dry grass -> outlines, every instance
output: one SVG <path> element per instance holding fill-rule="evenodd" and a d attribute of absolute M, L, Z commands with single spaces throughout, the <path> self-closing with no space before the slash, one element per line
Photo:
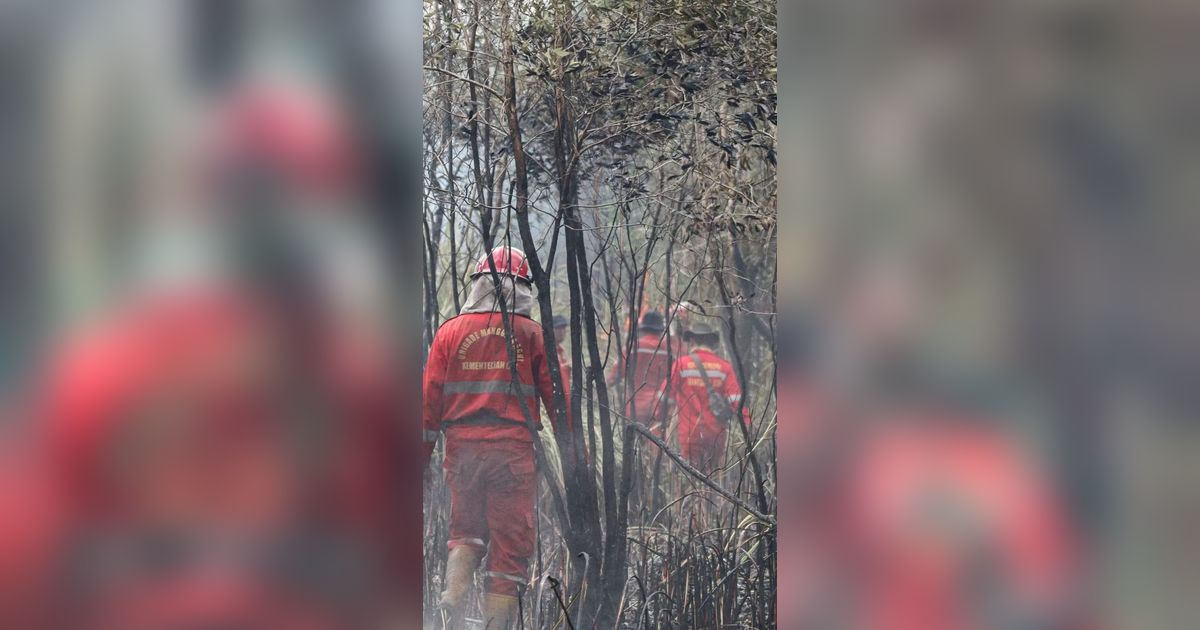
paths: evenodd
<path fill-rule="evenodd" d="M 730 503 L 687 477 L 665 458 L 658 461 L 656 448 L 643 442 L 637 451 L 639 459 L 630 506 L 627 578 L 621 598 L 618 627 L 624 629 L 740 628 L 774 628 L 774 530 L 733 507 Z M 572 563 L 585 561 L 570 557 L 560 526 L 547 508 L 546 475 L 541 477 L 537 515 L 538 547 L 530 568 L 531 582 L 522 599 L 522 628 L 572 628 L 576 622 L 562 612 L 584 594 L 564 591 Z M 426 627 L 441 628 L 434 608 L 444 569 L 448 495 L 439 474 L 435 474 L 426 498 Z M 719 476 L 727 489 L 735 490 L 748 480 L 744 463 L 735 463 Z M 542 434 L 542 443 L 556 483 L 561 483 L 558 449 L 548 431 Z M 744 490 L 737 493 L 749 501 L 752 495 Z M 655 486 L 654 467 L 660 468 Z M 731 452 L 742 448 L 734 443 Z"/>

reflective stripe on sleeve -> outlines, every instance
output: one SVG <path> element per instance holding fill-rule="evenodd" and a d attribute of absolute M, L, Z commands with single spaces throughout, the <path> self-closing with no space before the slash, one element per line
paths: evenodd
<path fill-rule="evenodd" d="M 526 579 L 522 576 L 511 574 L 500 573 L 498 572 L 488 571 L 483 573 L 487 577 L 510 580 L 519 584 L 526 584 Z"/>
<path fill-rule="evenodd" d="M 443 393 L 470 394 L 483 394 L 487 393 L 504 394 L 514 394 L 512 382 L 508 380 L 491 380 L 487 381 L 464 381 L 448 382 L 443 385 Z M 536 396 L 537 390 L 533 385 L 519 384 L 517 391 L 526 396 Z"/>
<path fill-rule="evenodd" d="M 737 402 L 741 400 L 742 396 L 741 394 L 733 394 L 728 396 L 728 400 L 731 402 Z"/>
<path fill-rule="evenodd" d="M 653 348 L 638 348 L 637 351 L 639 353 L 659 355 L 664 355 L 668 354 L 665 349 Z"/>
<path fill-rule="evenodd" d="M 695 369 L 680 370 L 681 377 L 700 377 L 701 375 L 700 371 Z M 708 378 L 724 379 L 726 376 L 724 372 L 718 371 L 706 371 Z"/>
<path fill-rule="evenodd" d="M 458 426 L 481 426 L 498 425 L 503 426 L 512 425 L 526 427 L 525 421 L 511 418 L 504 418 L 485 415 L 478 415 L 459 419 L 449 420 L 443 421 L 443 425 L 447 429 Z M 535 422 L 535 428 L 540 429 L 542 424 Z"/>

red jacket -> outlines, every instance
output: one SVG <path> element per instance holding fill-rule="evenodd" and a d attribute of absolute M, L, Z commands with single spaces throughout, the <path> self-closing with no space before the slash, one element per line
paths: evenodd
<path fill-rule="evenodd" d="M 142 528 L 162 522 L 187 522 L 189 540 L 246 531 L 267 542 L 282 540 L 295 528 L 323 532 L 312 544 L 367 551 L 381 560 L 380 587 L 394 594 L 412 591 L 399 567 L 412 567 L 413 558 L 396 533 L 410 518 L 394 505 L 406 443 L 397 433 L 404 424 L 397 382 L 403 382 L 377 353 L 380 343 L 360 328 L 335 325 L 313 331 L 313 361 L 295 367 L 305 370 L 301 382 L 282 360 L 294 357 L 271 332 L 279 329 L 276 308 L 238 293 L 213 291 L 166 296 L 137 303 L 66 342 L 50 362 L 32 406 L 43 458 L 32 471 L 18 470 L 34 494 L 13 497 L 13 506 L 44 531 L 0 527 L 0 553 L 15 544 L 33 554 L 47 554 L 53 583 L 69 583 L 77 598 L 67 611 L 66 627 L 130 627 L 129 618 L 148 619 L 152 609 L 175 618 L 168 626 L 220 612 L 223 600 L 197 600 L 182 608 L 194 567 L 181 567 L 169 578 L 146 580 L 137 572 L 75 576 L 76 566 L 57 554 L 78 536 L 90 551 L 93 531 L 113 534 L 137 548 L 143 543 Z M 278 588 L 275 578 L 245 567 L 231 567 L 231 595 L 253 599 L 260 590 Z M 317 384 L 320 414 L 296 404 L 297 382 Z M 62 531 L 47 551 L 32 549 L 37 537 L 49 537 L 46 512 L 51 506 Z M 293 447 L 309 435 L 319 435 L 322 449 Z M 6 607 L 0 604 L 0 627 L 36 627 L 8 622 Z M 0 466 L 0 487 L 12 482 L 7 466 Z M 133 445 L 137 457 L 113 458 Z M 307 619 L 325 613 L 302 607 Z M 278 622 L 267 627 L 298 627 L 298 623 Z M 29 585 L 41 576 L 18 574 Z M 172 432 L 154 431 L 171 420 Z M 195 578 L 212 583 L 206 569 Z M 0 582 L 14 574 L 0 570 Z"/>
<path fill-rule="evenodd" d="M 665 404 L 662 400 L 662 388 L 670 374 L 669 354 L 668 345 L 665 337 L 655 332 L 642 333 L 637 342 L 635 370 L 628 395 L 629 399 L 626 412 L 631 418 L 646 423 L 665 415 Z M 609 378 L 610 382 L 621 382 L 625 379 L 626 361 L 623 356 L 614 366 Z"/>
<path fill-rule="evenodd" d="M 992 612 L 984 602 L 1006 602 L 1015 619 L 1039 617 L 1046 627 L 1074 627 L 1075 561 L 1074 543 L 1066 517 L 1049 484 L 1019 442 L 1001 431 L 948 417 L 936 423 L 897 421 L 873 432 L 855 452 L 841 497 L 843 518 L 837 529 L 847 556 L 858 560 L 850 565 L 860 571 L 854 580 L 863 590 L 859 609 L 865 617 L 857 626 L 882 630 L 974 628 Z"/>
<path fill-rule="evenodd" d="M 672 367 L 669 385 L 670 397 L 667 401 L 677 408 L 679 416 L 679 434 L 684 441 L 697 426 L 710 435 L 722 433 L 727 429 L 719 416 L 715 414 L 709 402 L 709 394 L 702 375 L 693 361 L 690 353 L 684 353 L 677 358 Z M 730 417 L 735 413 L 742 397 L 742 391 L 731 364 L 710 350 L 698 347 L 694 353 L 700 360 L 714 393 L 730 407 Z M 748 426 L 750 422 L 749 411 L 743 407 L 742 420 Z"/>
<path fill-rule="evenodd" d="M 523 396 L 536 427 L 541 427 L 538 403 L 539 397 L 554 423 L 554 399 L 541 326 L 528 317 L 513 315 L 511 319 L 519 385 L 514 392 L 502 315 L 496 312 L 462 314 L 445 322 L 437 331 L 430 349 L 424 375 L 422 416 L 425 435 L 426 459 L 431 454 L 439 431 L 445 430 L 448 437 L 470 440 L 507 440 L 533 443 L 518 396 Z"/>

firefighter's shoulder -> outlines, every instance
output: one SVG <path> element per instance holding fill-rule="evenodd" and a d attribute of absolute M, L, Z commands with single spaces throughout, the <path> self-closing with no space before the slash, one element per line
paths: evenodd
<path fill-rule="evenodd" d="M 450 317 L 445 320 L 439 325 L 438 330 L 440 330 L 456 320 L 458 320 L 463 317 L 467 313 L 460 313 Z"/>
<path fill-rule="evenodd" d="M 524 326 L 532 326 L 534 330 L 540 332 L 544 328 L 540 322 L 532 317 L 532 316 L 520 314 L 513 314 L 514 327 L 516 326 L 515 322 L 520 321 L 529 322 Z"/>
<path fill-rule="evenodd" d="M 511 321 L 511 327 L 514 335 L 535 344 L 540 347 L 544 329 L 540 323 L 530 316 L 519 314 L 513 314 Z"/>
<path fill-rule="evenodd" d="M 475 311 L 473 312 L 465 312 L 456 314 L 443 321 L 438 327 L 438 331 L 451 328 L 455 326 L 465 325 L 470 319 L 476 319 L 476 316 L 486 316 L 489 320 L 493 317 L 500 318 L 500 313 Z"/>
<path fill-rule="evenodd" d="M 438 327 L 434 333 L 432 343 L 436 344 L 449 342 L 454 343 L 449 339 L 459 334 L 466 321 L 462 314 L 458 314 L 440 323 Z"/>
<path fill-rule="evenodd" d="M 434 333 L 434 339 L 436 339 L 458 323 L 455 321 L 458 320 L 461 315 L 456 315 L 441 322 L 438 326 Z"/>

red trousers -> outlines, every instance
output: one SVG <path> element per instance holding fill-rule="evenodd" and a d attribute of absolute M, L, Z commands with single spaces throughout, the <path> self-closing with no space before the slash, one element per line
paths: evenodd
<path fill-rule="evenodd" d="M 444 466 L 451 495 L 451 507 L 448 545 L 451 549 L 464 545 L 471 545 L 487 551 L 486 566 L 487 592 L 513 596 L 518 595 L 518 587 L 529 582 L 526 574 L 530 558 L 535 550 L 535 531 L 533 519 L 536 481 L 532 444 L 513 441 L 457 440 L 448 435 Z"/>

